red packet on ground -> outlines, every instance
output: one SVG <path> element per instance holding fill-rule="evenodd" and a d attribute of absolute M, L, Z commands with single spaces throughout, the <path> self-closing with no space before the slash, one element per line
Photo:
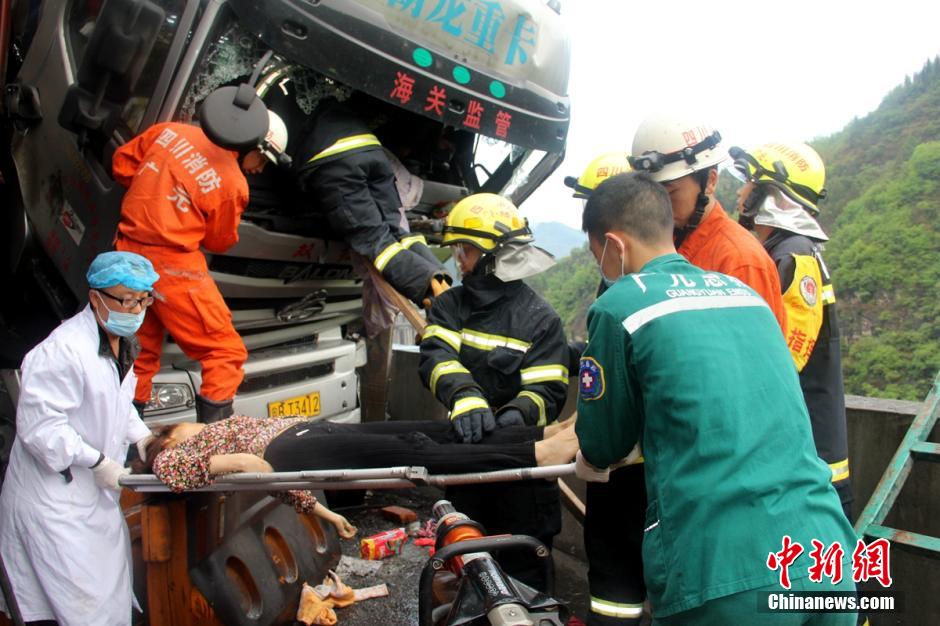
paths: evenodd
<path fill-rule="evenodd" d="M 407 535 L 404 528 L 397 528 L 392 530 L 386 531 L 364 538 L 360 540 L 360 554 L 363 559 L 378 560 L 399 554 L 405 541 L 407 540 Z"/>

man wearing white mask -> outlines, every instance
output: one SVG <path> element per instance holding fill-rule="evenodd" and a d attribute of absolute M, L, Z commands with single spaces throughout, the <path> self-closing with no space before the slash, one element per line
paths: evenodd
<path fill-rule="evenodd" d="M 829 239 L 816 220 L 818 202 L 825 197 L 825 167 L 819 155 L 807 144 L 769 143 L 747 152 L 735 146 L 729 149 L 736 170 L 747 182 L 738 192 L 739 223 L 754 231 L 777 266 L 788 321 L 787 344 L 800 376 L 800 383 L 809 412 L 818 455 L 831 467 L 833 484 L 839 494 L 845 514 L 852 521 L 852 506 L 839 327 L 836 313 L 834 289 L 822 253 L 824 242 Z"/>
<path fill-rule="evenodd" d="M 89 305 L 62 324 L 24 357 L 16 420 L 17 432 L 0 499 L 0 550 L 20 612 L 27 623 L 53 621 L 61 626 L 130 625 L 134 603 L 129 537 L 119 504 L 120 477 L 130 472 L 123 465 L 129 443 L 143 451 L 151 435 L 132 404 L 136 383 L 132 365 L 139 349 L 135 336 L 153 299 L 150 290 L 159 277 L 148 259 L 130 252 L 105 252 L 94 259 L 87 273 Z"/>

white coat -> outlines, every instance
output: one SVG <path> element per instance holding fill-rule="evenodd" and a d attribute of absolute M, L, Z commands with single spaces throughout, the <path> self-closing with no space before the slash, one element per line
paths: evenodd
<path fill-rule="evenodd" d="M 90 469 L 101 453 L 122 464 L 129 445 L 150 434 L 132 404 L 137 378 L 131 370 L 121 382 L 115 361 L 99 354 L 100 338 L 94 312 L 88 307 L 63 323 L 25 357 L 22 366 L 22 380 L 16 418 L 17 431 L 0 499 L 0 549 L 24 620 L 56 620 L 61 626 L 130 625 L 135 601 L 132 589 L 132 569 L 129 536 L 120 506 L 118 491 L 97 488 Z M 69 484 L 60 472 L 69 468 L 74 479 Z"/>

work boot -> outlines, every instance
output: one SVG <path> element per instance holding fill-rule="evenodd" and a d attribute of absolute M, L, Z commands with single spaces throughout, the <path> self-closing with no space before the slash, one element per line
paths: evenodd
<path fill-rule="evenodd" d="M 206 398 L 197 394 L 195 403 L 198 422 L 207 423 L 213 423 L 230 417 L 234 412 L 232 400 L 217 402 Z"/>

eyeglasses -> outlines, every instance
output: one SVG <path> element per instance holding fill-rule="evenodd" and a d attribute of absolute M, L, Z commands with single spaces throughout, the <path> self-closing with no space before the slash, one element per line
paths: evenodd
<path fill-rule="evenodd" d="M 146 308 L 153 304 L 154 298 L 150 295 L 143 298 L 136 298 L 128 297 L 120 298 L 112 295 L 102 290 L 96 289 L 97 292 L 115 301 L 120 303 L 122 307 L 129 310 L 134 308 L 138 305 L 143 308 Z"/>

